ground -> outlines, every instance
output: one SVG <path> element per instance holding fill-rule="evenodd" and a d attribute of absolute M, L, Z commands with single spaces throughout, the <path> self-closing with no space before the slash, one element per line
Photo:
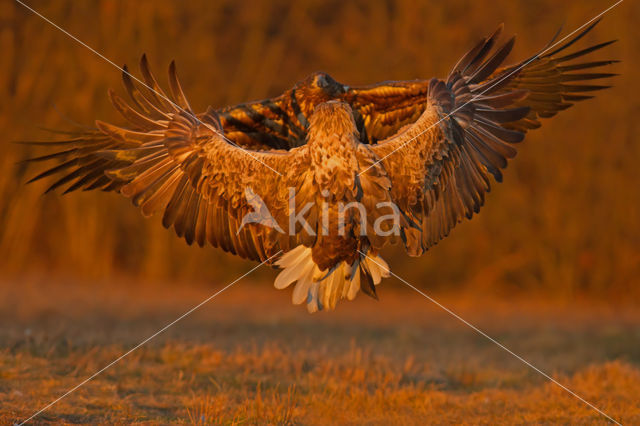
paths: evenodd
<path fill-rule="evenodd" d="M 607 423 L 604 417 L 415 292 L 403 291 L 401 283 L 388 280 L 380 290 L 380 302 L 361 296 L 354 302 L 342 302 L 335 312 L 309 315 L 304 308 L 290 305 L 290 295 L 264 284 L 239 282 L 35 418 L 33 424 L 59 423 L 342 424 L 554 423 L 577 424 Z M 221 288 L 222 285 L 151 284 L 142 286 L 120 280 L 104 283 L 48 283 L 40 278 L 5 282 L 1 289 L 0 370 L 0 422 L 7 424 L 25 419 Z M 437 294 L 438 300 L 623 424 L 640 423 L 640 314 L 630 306 L 593 301 L 551 302 L 533 297 L 508 298 L 466 294 Z"/>

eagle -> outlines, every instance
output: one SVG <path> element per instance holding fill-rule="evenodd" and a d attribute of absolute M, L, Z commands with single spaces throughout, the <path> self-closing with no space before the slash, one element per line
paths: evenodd
<path fill-rule="evenodd" d="M 94 128 L 69 133 L 65 140 L 30 143 L 46 145 L 51 152 L 26 161 L 58 160 L 30 181 L 56 176 L 47 192 L 63 187 L 65 193 L 81 189 L 112 191 L 131 199 L 145 217 L 161 213 L 163 226 L 173 230 L 189 244 L 208 245 L 280 269 L 273 285 L 280 290 L 293 284 L 292 303 L 306 305 L 309 312 L 334 308 L 340 299 L 354 299 L 360 290 L 377 299 L 376 287 L 391 271 L 379 254 L 386 245 L 402 244 L 409 256 L 419 256 L 446 236 L 459 223 L 479 212 L 493 181 L 502 182 L 502 172 L 528 131 L 538 128 L 544 120 L 610 86 L 591 83 L 617 74 L 596 72 L 618 60 L 584 60 L 585 56 L 615 42 L 610 41 L 583 48 L 573 46 L 596 26 L 597 22 L 553 45 L 558 33 L 543 50 L 518 63 L 503 65 L 514 46 L 515 36 L 499 44 L 503 25 L 464 54 L 445 79 L 397 81 L 357 87 L 341 84 L 325 73 L 316 72 L 276 98 L 194 113 L 181 87 L 173 61 L 169 67 L 168 92 L 159 86 L 143 54 L 140 65 L 142 80 L 135 78 L 123 67 L 123 80 L 129 102 L 110 90 L 111 102 L 127 123 L 124 127 L 97 120 Z"/>

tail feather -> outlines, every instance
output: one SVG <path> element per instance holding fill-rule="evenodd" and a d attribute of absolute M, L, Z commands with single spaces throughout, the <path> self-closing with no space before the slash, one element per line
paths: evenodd
<path fill-rule="evenodd" d="M 308 295 L 313 281 L 314 267 L 314 262 L 301 262 L 304 266 L 301 272 L 300 276 L 302 277 L 294 288 L 292 296 L 292 302 L 295 304 L 300 304 L 307 300 Z"/>
<path fill-rule="evenodd" d="M 357 295 L 357 294 L 360 289 L 360 271 L 357 271 L 357 272 L 350 281 L 350 284 L 346 296 L 349 301 L 354 300 Z"/>
<path fill-rule="evenodd" d="M 278 275 L 274 283 L 275 288 L 282 289 L 287 287 L 304 275 L 301 272 L 305 265 L 304 259 L 308 256 L 310 256 L 310 248 L 307 254 L 307 248 L 302 245 L 298 246 L 281 257 L 277 264 L 283 268 L 283 272 Z"/>
<path fill-rule="evenodd" d="M 387 263 L 379 256 L 372 257 L 374 258 L 368 257 L 364 259 L 370 271 L 375 285 L 378 285 L 381 281 L 382 278 L 387 278 L 390 274 L 390 270 Z"/>
<path fill-rule="evenodd" d="M 275 264 L 283 269 L 276 278 L 274 285 L 277 289 L 283 289 L 294 283 L 296 284 L 292 293 L 292 302 L 297 305 L 306 301 L 308 311 L 312 313 L 324 309 L 334 309 L 340 299 L 353 300 L 361 289 L 361 275 L 364 274 L 374 285 L 378 285 L 382 279 L 389 276 L 389 269 L 386 263 L 381 257 L 371 254 L 363 256 L 351 265 L 345 262 L 336 265 L 331 272 L 321 271 L 312 258 L 312 248 L 299 245 L 292 250 L 284 254 Z"/>

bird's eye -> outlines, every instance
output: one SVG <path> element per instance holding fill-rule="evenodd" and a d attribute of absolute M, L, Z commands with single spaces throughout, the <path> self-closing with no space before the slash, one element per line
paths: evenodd
<path fill-rule="evenodd" d="M 316 79 L 316 83 L 319 87 L 324 88 L 328 87 L 328 82 L 325 76 L 323 75 L 318 75 Z"/>

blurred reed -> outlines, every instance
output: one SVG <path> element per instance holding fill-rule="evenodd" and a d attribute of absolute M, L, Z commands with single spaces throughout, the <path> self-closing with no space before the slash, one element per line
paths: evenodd
<path fill-rule="evenodd" d="M 162 82 L 167 64 L 175 57 L 186 92 L 197 110 L 276 95 L 314 70 L 324 70 L 347 84 L 365 84 L 383 80 L 441 77 L 474 42 L 505 21 L 507 33 L 519 33 L 513 59 L 521 59 L 544 45 L 562 22 L 569 32 L 608 6 L 607 2 L 502 1 L 498 2 L 412 2 L 273 1 L 161 2 L 94 1 L 70 2 L 29 2 L 33 7 L 120 65 L 127 62 L 135 73 L 139 56 L 146 51 Z M 473 288 L 480 292 L 536 291 L 563 297 L 585 292 L 596 296 L 640 294 L 640 178 L 639 113 L 637 67 L 640 63 L 640 39 L 631 35 L 640 16 L 638 3 L 627 2 L 611 12 L 584 43 L 622 39 L 598 57 L 624 60 L 613 69 L 623 75 L 614 80 L 615 87 L 545 123 L 542 129 L 531 133 L 505 174 L 505 184 L 495 186 L 479 216 L 455 229 L 451 236 L 420 259 L 406 259 L 400 248 L 390 251 L 395 272 L 428 289 Z M 246 269 L 246 263 L 214 249 L 193 249 L 161 227 L 158 219 L 144 220 L 128 202 L 115 194 L 89 193 L 41 196 L 46 184 L 23 185 L 36 171 L 18 162 L 37 151 L 10 141 L 51 138 L 37 126 L 70 130 L 75 122 L 90 126 L 95 118 L 119 122 L 106 97 L 107 87 L 120 88 L 119 71 L 14 2 L 0 3 L 0 130 L 0 276 L 20 276 L 35 273 L 50 273 L 86 279 L 104 278 L 124 274 L 143 280 L 209 281 L 232 276 Z"/>

